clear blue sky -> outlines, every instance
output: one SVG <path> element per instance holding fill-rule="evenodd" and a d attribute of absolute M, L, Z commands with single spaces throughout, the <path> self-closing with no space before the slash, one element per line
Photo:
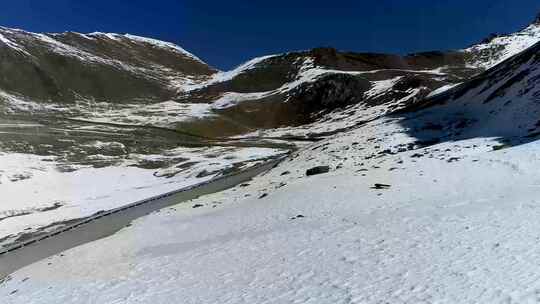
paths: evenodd
<path fill-rule="evenodd" d="M 57 32 L 66 31 L 91 32 L 96 31 L 130 33 L 153 37 L 177 43 L 214 66 L 223 69 L 228 69 L 252 57 L 285 51 L 307 49 L 319 46 L 332 46 L 342 50 L 401 53 L 426 50 L 459 48 L 470 44 L 494 32 L 509 32 L 517 30 L 529 23 L 540 10 L 540 0 L 440 0 L 367 0 L 363 1 L 275 0 L 270 1 L 228 0 L 217 1 L 203 0 L 63 0 L 17 0 L 3 1 L 0 13 L 0 25 L 41 32 Z"/>

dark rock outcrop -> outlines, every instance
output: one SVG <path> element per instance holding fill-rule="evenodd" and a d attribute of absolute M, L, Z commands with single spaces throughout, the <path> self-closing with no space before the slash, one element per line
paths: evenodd
<path fill-rule="evenodd" d="M 327 173 L 329 172 L 330 168 L 329 166 L 318 166 L 309 169 L 306 171 L 306 175 L 309 176 L 317 175 Z"/>

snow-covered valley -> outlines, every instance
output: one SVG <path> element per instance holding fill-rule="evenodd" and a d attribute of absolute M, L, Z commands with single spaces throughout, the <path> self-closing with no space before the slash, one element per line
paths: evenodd
<path fill-rule="evenodd" d="M 496 140 L 485 138 L 445 143 L 386 156 L 365 159 L 380 147 L 415 141 L 400 131 L 395 121 L 372 127 L 394 133 L 394 139 L 367 144 L 366 140 L 375 134 L 363 135 L 353 132 L 299 153 L 267 174 L 256 179 L 249 184 L 170 208 L 143 218 L 111 237 L 79 247 L 37 263 L 14 274 L 1 285 L 0 292 L 9 303 L 48 303 L 52 301 L 89 303 L 142 302 L 169 303 L 181 297 L 183 303 L 285 303 L 296 302 L 309 303 L 448 302 L 524 302 L 535 299 L 540 285 L 536 271 L 540 203 L 537 199 L 540 183 L 538 142 L 531 143 L 495 151 Z M 306 178 L 305 170 L 319 164 L 331 164 L 332 173 Z M 198 204 L 205 206 L 193 209 Z"/>
<path fill-rule="evenodd" d="M 117 233 L 61 253 L 23 268 L 0 280 L 1 303 L 531 303 L 539 302 L 540 204 L 540 26 L 538 20 L 517 33 L 497 36 L 463 50 L 419 53 L 405 56 L 343 52 L 327 48 L 258 57 L 230 71 L 217 71 L 179 46 L 136 36 L 100 33 L 35 34 L 0 27 L 0 49 L 27 60 L 37 48 L 55 46 L 52 52 L 79 62 L 70 64 L 85 72 L 89 64 L 102 70 L 127 73 L 125 86 L 142 88 L 133 97 L 113 91 L 104 97 L 77 82 L 56 89 L 70 91 L 76 98 L 67 100 L 23 87 L 8 91 L 0 81 L 0 245 L 8 245 L 97 213 L 263 163 L 267 159 L 288 153 L 288 158 L 269 171 L 231 189 L 184 202 L 137 219 Z M 45 63 L 48 59 L 40 50 L 37 65 L 54 79 L 60 73 Z M 114 49 L 130 47 L 131 58 L 117 55 Z"/>

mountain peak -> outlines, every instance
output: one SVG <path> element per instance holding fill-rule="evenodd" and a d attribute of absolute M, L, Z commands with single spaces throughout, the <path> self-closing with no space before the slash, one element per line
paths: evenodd
<path fill-rule="evenodd" d="M 491 42 L 496 38 L 505 36 L 504 34 L 494 33 L 490 33 L 487 37 L 482 40 L 481 40 L 480 44 L 487 44 Z"/>
<path fill-rule="evenodd" d="M 532 21 L 532 25 L 536 25 L 540 26 L 540 11 L 536 16 L 533 22 Z"/>

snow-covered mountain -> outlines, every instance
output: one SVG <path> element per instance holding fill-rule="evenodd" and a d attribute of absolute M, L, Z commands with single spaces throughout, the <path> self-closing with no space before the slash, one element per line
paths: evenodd
<path fill-rule="evenodd" d="M 329 48 L 323 48 L 256 58 L 229 72 L 218 72 L 205 81 L 181 87 L 180 100 L 187 100 L 212 103 L 212 110 L 216 115 L 211 123 L 218 123 L 222 126 L 219 130 L 227 135 L 265 128 L 267 136 L 280 136 L 284 134 L 318 136 L 349 128 L 361 121 L 366 121 L 392 112 L 442 92 L 469 79 L 528 48 L 540 40 L 540 22 L 536 20 L 523 30 L 511 34 L 492 37 L 463 50 L 426 52 L 400 56 L 396 55 L 342 52 Z"/>
<path fill-rule="evenodd" d="M 57 34 L 40 34 L 0 27 L 0 52 L 2 56 L 0 86 L 0 111 L 7 113 L 54 113 L 69 117 L 107 123 L 116 122 L 133 125 L 150 125 L 190 131 L 200 135 L 215 137 L 259 133 L 263 131 L 269 138 L 287 135 L 315 137 L 352 127 L 360 121 L 366 121 L 397 110 L 466 81 L 484 70 L 525 49 L 540 39 L 540 26 L 537 19 L 530 26 L 516 33 L 495 37 L 463 50 L 424 52 L 404 56 L 380 54 L 344 52 L 326 48 L 259 57 L 249 61 L 230 71 L 218 71 L 179 46 L 166 42 L 125 34 L 99 33 L 83 34 L 70 32 Z"/>
<path fill-rule="evenodd" d="M 186 303 L 536 303 L 540 286 L 538 259 L 540 248 L 539 152 L 540 103 L 540 42 L 453 88 L 406 106 L 383 117 L 375 115 L 371 120 L 334 134 L 295 152 L 284 162 L 266 174 L 231 190 L 210 195 L 140 219 L 113 236 L 68 251 L 20 270 L 0 284 L 0 296 L 14 303 L 45 303 L 79 301 L 83 294 L 86 302 L 169 303 L 180 299 Z M 317 166 L 329 166 L 329 172 L 308 176 L 307 171 Z M 390 83 L 375 90 L 379 94 L 394 86 Z"/>
<path fill-rule="evenodd" d="M 311 123 L 319 122 L 332 112 L 340 111 L 352 106 L 361 106 L 368 108 L 384 104 L 390 109 L 398 108 L 425 97 L 435 90 L 461 82 L 481 71 L 467 66 L 464 55 L 459 52 L 436 52 L 413 54 L 406 56 L 379 54 L 341 52 L 330 48 L 319 48 L 311 50 L 257 58 L 246 63 L 231 71 L 218 73 L 206 81 L 196 85 L 183 87 L 180 99 L 186 101 L 211 102 L 214 113 L 235 124 L 230 126 L 230 133 L 237 132 L 236 126 L 240 124 L 248 130 L 268 129 L 285 126 L 296 127 Z M 221 128 L 222 133 L 228 128 Z"/>
<path fill-rule="evenodd" d="M 535 44 L 539 41 L 540 33 L 540 14 L 529 26 L 515 33 L 509 34 L 493 34 L 480 43 L 472 46 L 461 51 L 469 55 L 467 62 L 470 66 L 488 69 Z"/>
<path fill-rule="evenodd" d="M 500 138 L 504 143 L 514 144 L 535 139 L 540 133 L 539 107 L 540 103 L 540 42 L 525 51 L 508 59 L 484 73 L 465 83 L 449 90 L 443 94 L 425 100 L 420 104 L 412 106 L 404 111 L 415 111 L 415 122 L 409 121 L 415 124 L 424 120 L 431 123 L 423 130 L 418 128 L 415 137 L 428 137 L 437 136 L 445 140 L 459 140 L 468 138 L 483 137 Z M 423 111 L 417 111 L 425 107 Z"/>

